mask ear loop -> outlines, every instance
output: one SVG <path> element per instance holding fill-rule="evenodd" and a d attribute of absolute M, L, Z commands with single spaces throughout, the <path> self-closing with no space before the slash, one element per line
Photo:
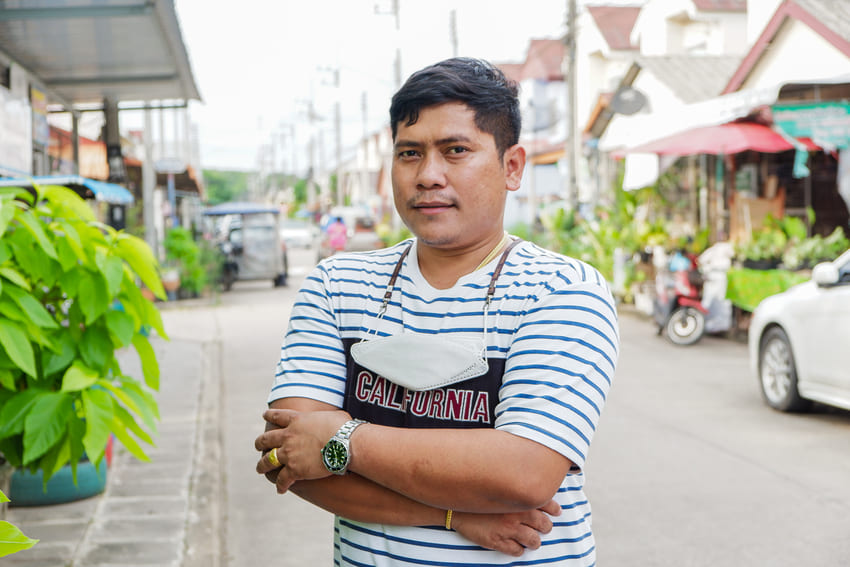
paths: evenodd
<path fill-rule="evenodd" d="M 495 293 L 497 280 L 512 248 L 516 246 L 522 240 L 517 238 L 512 240 L 508 245 L 502 254 L 498 263 L 492 275 L 485 300 L 484 311 L 484 326 L 483 330 L 484 336 L 484 351 L 481 357 L 486 360 L 487 356 L 488 318 L 491 303 Z"/>
<path fill-rule="evenodd" d="M 413 246 L 413 241 L 409 246 L 404 250 L 397 263 L 385 290 L 382 303 L 375 318 L 375 323 L 372 329 L 367 332 L 365 337 L 362 338 L 360 342 L 364 341 L 372 334 L 377 335 L 377 328 L 386 311 L 394 289 L 396 282 L 404 261 Z"/>

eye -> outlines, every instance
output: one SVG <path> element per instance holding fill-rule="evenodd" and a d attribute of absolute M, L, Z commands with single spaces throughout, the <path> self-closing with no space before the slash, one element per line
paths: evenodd
<path fill-rule="evenodd" d="M 453 146 L 448 149 L 448 153 L 457 155 L 469 151 L 468 149 L 462 146 Z"/>
<path fill-rule="evenodd" d="M 398 152 L 397 156 L 401 159 L 408 159 L 417 157 L 418 153 L 414 150 L 403 150 L 399 152 Z"/>

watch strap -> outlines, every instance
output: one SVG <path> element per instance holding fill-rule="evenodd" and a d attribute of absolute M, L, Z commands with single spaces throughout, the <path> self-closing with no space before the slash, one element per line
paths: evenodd
<path fill-rule="evenodd" d="M 365 420 L 356 419 L 352 419 L 343 424 L 338 431 L 335 436 L 336 437 L 346 440 L 349 440 L 355 429 L 366 422 Z"/>

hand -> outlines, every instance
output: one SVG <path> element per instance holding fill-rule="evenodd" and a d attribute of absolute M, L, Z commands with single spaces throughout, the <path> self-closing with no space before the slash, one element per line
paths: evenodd
<path fill-rule="evenodd" d="M 277 448 L 276 453 L 282 467 L 278 471 L 276 482 L 278 493 L 285 493 L 293 483 L 299 480 L 323 478 L 330 475 L 321 460 L 321 450 L 327 442 L 350 417 L 345 411 L 320 411 L 302 412 L 270 409 L 262 415 L 271 426 L 255 440 L 255 448 L 261 452 Z M 264 455 L 257 464 L 256 471 L 261 474 L 266 474 L 277 469 L 269 460 L 268 456 Z"/>
<path fill-rule="evenodd" d="M 498 514 L 485 514 L 454 512 L 452 520 L 453 529 L 469 540 L 483 547 L 501 552 L 516 557 L 521 556 L 525 549 L 538 549 L 541 544 L 540 534 L 549 534 L 553 525 L 550 516 L 559 516 L 561 512 L 560 505 L 551 499 L 545 506 L 539 509 L 522 512 Z"/>

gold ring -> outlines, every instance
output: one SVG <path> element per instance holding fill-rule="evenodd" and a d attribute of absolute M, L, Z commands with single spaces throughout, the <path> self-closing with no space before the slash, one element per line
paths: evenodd
<path fill-rule="evenodd" d="M 278 458 L 277 453 L 277 448 L 274 448 L 267 454 L 270 464 L 277 468 L 282 466 Z"/>

